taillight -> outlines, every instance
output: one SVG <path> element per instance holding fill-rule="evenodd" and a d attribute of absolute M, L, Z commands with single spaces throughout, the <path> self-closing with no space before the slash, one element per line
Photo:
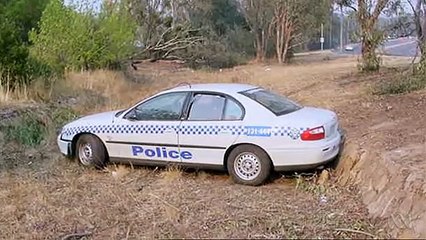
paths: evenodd
<path fill-rule="evenodd" d="M 320 140 L 325 138 L 325 132 L 324 127 L 320 126 L 322 127 L 318 127 L 310 129 L 309 129 L 305 131 L 301 134 L 301 139 L 305 141 L 309 141 Z"/>

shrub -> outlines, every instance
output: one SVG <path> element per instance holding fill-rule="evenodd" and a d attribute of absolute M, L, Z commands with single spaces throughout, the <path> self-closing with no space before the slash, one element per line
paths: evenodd
<path fill-rule="evenodd" d="M 203 44 L 197 45 L 188 50 L 188 55 L 191 56 L 187 62 L 188 66 L 192 68 L 196 68 L 207 67 L 215 69 L 224 68 L 231 68 L 237 65 L 245 64 L 247 58 L 243 55 L 235 52 L 227 51 L 226 47 L 222 43 L 213 41 L 207 41 Z"/>
<path fill-rule="evenodd" d="M 64 107 L 66 108 L 59 108 L 55 109 L 52 113 L 52 119 L 55 126 L 56 127 L 61 127 L 65 124 L 72 120 L 77 118 L 78 116 L 76 112 L 73 109 Z"/>
<path fill-rule="evenodd" d="M 426 87 L 426 77 L 422 76 L 414 75 L 415 76 L 410 76 L 407 78 L 399 78 L 395 80 L 388 82 L 381 83 L 375 86 L 374 91 L 373 89 L 373 94 L 378 95 L 399 94 L 403 93 L 410 92 L 422 89 Z"/>
<path fill-rule="evenodd" d="M 11 122 L 5 126 L 3 126 L 5 134 L 6 140 L 11 140 L 16 141 L 21 144 L 28 146 L 36 146 L 40 144 L 44 139 L 47 133 L 47 126 L 34 114 L 26 113 L 21 116 L 19 120 Z"/>
<path fill-rule="evenodd" d="M 134 48 L 133 44 L 136 25 L 124 7 L 118 3 L 110 5 L 102 5 L 100 12 L 90 9 L 86 9 L 82 10 L 77 8 L 84 6 L 92 6 L 91 1 L 85 0 L 81 1 L 77 1 L 79 6 L 66 6 L 63 0 L 52 0 L 47 6 L 43 14 L 39 23 L 39 30 L 33 30 L 30 34 L 30 39 L 33 44 L 30 50 L 31 56 L 50 66 L 57 72 L 62 73 L 65 69 L 72 70 L 85 70 L 103 68 L 114 66 L 119 62 L 128 57 L 133 53 Z"/>
<path fill-rule="evenodd" d="M 40 64 L 29 56 L 28 44 L 28 31 L 36 27 L 36 25 L 48 0 L 16 0 L 12 1 L 0 1 L 0 85 L 13 90 L 16 87 L 28 84 L 37 77 L 46 73 L 45 66 Z"/>

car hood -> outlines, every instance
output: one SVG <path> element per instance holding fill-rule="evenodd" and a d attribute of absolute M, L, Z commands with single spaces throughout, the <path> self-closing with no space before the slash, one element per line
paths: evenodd
<path fill-rule="evenodd" d="M 65 127 L 77 126 L 88 125 L 100 125 L 111 124 L 115 118 L 115 114 L 120 111 L 118 110 L 114 111 L 104 112 L 101 113 L 93 114 L 82 117 L 66 125 Z"/>

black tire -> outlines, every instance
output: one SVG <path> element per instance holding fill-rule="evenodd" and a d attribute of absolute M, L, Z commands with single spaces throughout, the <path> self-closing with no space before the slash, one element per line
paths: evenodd
<path fill-rule="evenodd" d="M 107 155 L 106 150 L 103 144 L 95 135 L 86 134 L 79 137 L 76 144 L 76 155 L 75 155 L 78 160 L 82 165 L 90 167 L 94 167 L 98 169 L 103 169 L 106 165 L 107 159 Z M 81 152 L 86 150 L 85 154 Z M 88 152 L 92 152 L 89 155 Z"/>
<path fill-rule="evenodd" d="M 227 166 L 228 172 L 232 178 L 235 183 L 246 185 L 257 186 L 263 184 L 270 176 L 272 165 L 271 161 L 269 157 L 265 151 L 258 147 L 250 145 L 241 145 L 233 149 L 229 155 L 227 161 Z"/>

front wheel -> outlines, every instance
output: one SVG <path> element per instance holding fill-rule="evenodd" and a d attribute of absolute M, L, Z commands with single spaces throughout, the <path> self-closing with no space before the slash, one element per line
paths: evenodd
<path fill-rule="evenodd" d="M 80 163 L 85 166 L 93 166 L 99 169 L 105 167 L 106 159 L 107 157 L 106 150 L 102 142 L 95 136 L 88 134 L 80 136 L 77 142 L 76 147 L 76 155 Z"/>
<path fill-rule="evenodd" d="M 227 168 L 229 173 L 235 182 L 240 184 L 256 186 L 263 184 L 269 177 L 271 172 L 271 161 L 269 157 L 263 150 L 258 147 L 249 145 L 241 145 L 232 150 L 228 158 L 227 164 Z"/>

